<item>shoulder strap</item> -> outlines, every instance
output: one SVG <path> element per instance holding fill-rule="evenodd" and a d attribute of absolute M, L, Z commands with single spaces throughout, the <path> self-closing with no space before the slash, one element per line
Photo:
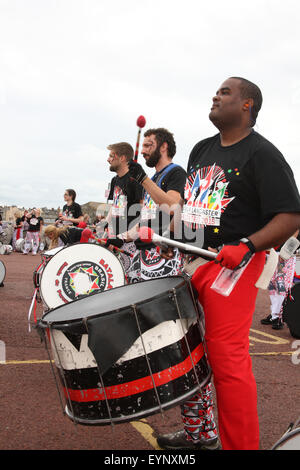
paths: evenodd
<path fill-rule="evenodd" d="M 173 169 L 176 167 L 180 166 L 179 165 L 172 163 L 171 163 L 162 171 L 157 180 L 156 183 L 158 186 L 158 187 L 162 188 L 161 187 L 163 180 L 168 173 Z M 153 181 L 154 179 L 157 174 L 155 174 L 152 178 Z"/>

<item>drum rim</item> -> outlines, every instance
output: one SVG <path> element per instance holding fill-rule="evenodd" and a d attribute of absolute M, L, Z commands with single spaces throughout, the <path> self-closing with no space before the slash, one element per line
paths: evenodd
<path fill-rule="evenodd" d="M 125 416 L 121 417 L 101 420 L 100 418 L 95 420 L 78 418 L 73 415 L 71 411 L 68 407 L 66 402 L 65 411 L 66 415 L 72 420 L 80 424 L 100 426 L 103 425 L 123 423 L 139 419 L 159 413 L 161 409 L 167 411 L 167 410 L 179 405 L 183 403 L 193 396 L 200 390 L 198 385 L 193 388 L 194 389 L 188 391 L 185 395 L 179 397 L 169 402 L 161 404 L 161 408 L 159 405 L 140 412 Z M 208 375 L 201 381 L 200 385 L 201 389 L 211 381 L 212 372 L 211 368 L 208 363 Z"/>
<path fill-rule="evenodd" d="M 130 304 L 120 308 L 103 312 L 91 315 L 87 317 L 82 316 L 82 318 L 71 319 L 66 321 L 66 320 L 59 321 L 57 320 L 51 322 L 45 323 L 45 317 L 56 310 L 79 301 L 94 295 L 99 295 L 105 292 L 109 292 L 129 286 L 134 286 L 154 281 L 155 280 L 170 279 L 168 278 L 178 279 L 180 283 L 175 287 L 180 287 L 186 283 L 190 283 L 191 282 L 182 275 L 178 275 L 174 276 L 167 276 L 163 278 L 158 278 L 145 280 L 135 284 L 129 284 L 121 286 L 116 287 L 108 291 L 97 292 L 98 291 L 77 299 L 75 299 L 67 304 L 61 305 L 52 309 L 50 309 L 41 317 L 40 322 L 40 326 L 44 328 L 54 327 L 55 325 L 59 325 L 60 327 L 67 326 L 71 324 L 82 323 L 83 319 L 91 319 L 96 318 L 100 316 L 105 316 L 114 312 L 119 313 L 123 311 L 132 305 L 138 306 L 143 305 L 155 299 L 158 299 L 162 294 L 155 295 L 150 298 L 141 301 L 135 304 Z M 171 293 L 173 290 L 167 290 L 162 293 L 164 293 Z"/>
<path fill-rule="evenodd" d="M 276 447 L 277 447 L 284 442 L 289 438 L 292 437 L 297 434 L 300 434 L 300 427 L 298 427 L 296 428 L 291 430 L 286 433 L 275 443 L 271 449 L 272 450 L 277 450 Z"/>
<path fill-rule="evenodd" d="M 82 243 L 78 242 L 76 243 L 70 244 L 62 247 L 61 250 L 60 250 L 47 260 L 45 267 L 45 270 L 48 265 L 55 257 L 55 256 L 59 254 L 66 249 L 72 247 L 76 245 L 80 245 L 80 246 L 84 245 L 95 246 L 102 248 L 106 250 L 110 253 L 113 254 L 109 249 L 101 245 L 92 243 Z M 47 313 L 65 305 L 65 304 L 52 308 L 48 306 L 43 296 L 41 282 L 42 284 L 42 279 L 43 275 L 41 275 L 40 286 L 40 295 L 42 300 L 44 304 L 47 308 Z M 124 283 L 126 279 L 126 275 L 124 267 L 120 261 L 120 266 L 123 272 L 124 279 Z M 74 299 L 74 301 L 79 300 L 81 299 Z M 44 269 L 43 272 L 44 274 Z M 119 286 L 122 287 L 124 286 Z"/>
<path fill-rule="evenodd" d="M 6 276 L 6 268 L 5 263 L 1 260 L 0 259 L 0 264 L 2 265 L 4 269 L 4 273 L 2 281 L 0 278 L 0 282 L 1 284 L 4 280 Z"/>

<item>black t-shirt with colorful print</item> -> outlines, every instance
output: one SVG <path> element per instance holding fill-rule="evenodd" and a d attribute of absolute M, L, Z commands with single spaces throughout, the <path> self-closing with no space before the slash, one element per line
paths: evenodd
<path fill-rule="evenodd" d="M 142 206 L 140 224 L 142 226 L 149 226 L 156 234 L 161 235 L 167 230 L 169 229 L 170 223 L 170 215 L 166 212 L 165 212 L 154 202 L 149 193 L 144 190 L 143 208 Z M 172 163 L 155 173 L 152 179 L 164 192 L 173 191 L 178 191 L 183 199 L 184 191 L 184 187 L 186 179 L 186 172 L 181 166 Z M 136 244 L 138 248 L 149 249 L 154 246 L 152 243 L 148 244 L 144 243 L 139 240 L 137 240 Z"/>
<path fill-rule="evenodd" d="M 108 197 L 108 200 L 112 201 L 111 214 L 112 218 L 109 225 L 110 231 L 110 236 L 117 235 L 126 231 L 129 229 L 134 220 L 138 218 L 140 214 L 140 202 L 143 198 L 143 189 L 141 185 L 131 179 L 128 172 L 123 177 L 116 176 L 111 180 L 110 193 Z"/>
<path fill-rule="evenodd" d="M 36 217 L 35 215 L 31 215 L 33 216 L 27 217 L 27 221 L 29 225 L 28 230 L 28 232 L 39 232 L 42 224 L 44 222 L 42 217 Z"/>
<path fill-rule="evenodd" d="M 236 144 L 226 147 L 221 146 L 219 134 L 204 140 L 195 145 L 190 155 L 187 171 L 182 218 L 185 230 L 190 231 L 186 241 L 191 242 L 190 230 L 204 230 L 204 247 L 217 247 L 223 244 L 249 236 L 259 230 L 277 214 L 283 212 L 300 212 L 300 198 L 292 170 L 278 149 L 266 139 L 253 130 L 248 136 Z"/>

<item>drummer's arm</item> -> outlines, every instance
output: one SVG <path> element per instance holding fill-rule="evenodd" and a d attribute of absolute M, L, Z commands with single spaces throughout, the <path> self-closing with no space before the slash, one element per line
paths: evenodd
<path fill-rule="evenodd" d="M 174 190 L 170 190 L 166 192 L 164 191 L 155 183 L 148 177 L 143 181 L 142 185 L 148 194 L 149 193 L 154 202 L 160 206 L 160 209 L 172 215 L 174 214 L 174 211 L 177 205 L 182 205 L 182 200 L 180 192 Z"/>
<path fill-rule="evenodd" d="M 129 227 L 127 231 L 117 235 L 117 237 L 121 239 L 125 242 L 129 242 L 137 240 L 139 237 L 139 223 L 135 223 L 132 227 Z M 143 200 L 140 200 L 139 203 L 140 207 L 144 206 L 143 205 Z M 136 218 L 133 222 L 134 222 L 138 219 Z"/>
<path fill-rule="evenodd" d="M 281 244 L 283 243 L 297 231 L 300 225 L 300 213 L 279 213 L 272 218 L 263 228 L 247 237 L 253 244 L 257 252 L 258 251 L 262 251 Z"/>
<path fill-rule="evenodd" d="M 83 222 L 83 216 L 79 216 L 78 218 L 73 218 L 66 216 L 61 216 L 60 219 L 66 221 L 72 222 L 73 224 L 77 224 L 81 222 L 82 220 Z"/>

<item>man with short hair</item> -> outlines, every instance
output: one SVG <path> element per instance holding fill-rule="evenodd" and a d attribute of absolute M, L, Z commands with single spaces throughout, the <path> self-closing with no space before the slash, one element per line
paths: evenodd
<path fill-rule="evenodd" d="M 128 163 L 132 160 L 134 153 L 132 146 L 126 142 L 112 144 L 107 147 L 110 152 L 107 160 L 110 166 L 110 171 L 117 173 L 111 180 L 110 191 L 108 198 L 112 203 L 109 213 L 102 223 L 108 225 L 108 236 L 107 245 L 120 246 L 126 241 L 126 234 L 131 223 L 138 218 L 143 195 L 143 190 L 139 184 L 130 178 Z M 131 264 L 131 258 L 125 254 L 120 254 L 126 273 Z M 127 252 L 133 254 L 136 248 L 132 241 L 129 239 L 123 248 Z"/>
<path fill-rule="evenodd" d="M 219 133 L 196 144 L 189 157 L 182 215 L 184 229 L 193 229 L 196 233 L 204 230 L 204 248 L 219 251 L 216 260 L 200 265 L 193 275 L 192 282 L 198 294 L 205 316 L 205 335 L 208 359 L 212 369 L 217 397 L 219 430 L 223 450 L 254 450 L 259 448 L 259 431 L 257 409 L 257 394 L 249 350 L 249 334 L 258 290 L 255 286 L 265 264 L 265 250 L 285 242 L 300 226 L 300 198 L 291 169 L 278 149 L 266 139 L 252 129 L 262 104 L 262 95 L 258 87 L 248 80 L 238 77 L 233 77 L 226 80 L 217 90 L 209 116 Z M 222 268 L 236 270 L 244 266 L 246 268 L 229 296 L 222 295 L 211 288 Z M 163 448 L 172 449 L 188 447 L 183 431 L 158 437 L 158 443 Z"/>
<path fill-rule="evenodd" d="M 176 144 L 173 136 L 167 129 L 161 128 L 147 130 L 144 135 L 144 139 L 141 152 L 145 160 L 146 164 L 149 168 L 155 168 L 156 172 L 152 178 L 149 178 L 141 165 L 131 162 L 129 171 L 132 178 L 143 186 L 144 192 L 143 205 L 141 211 L 139 226 L 149 226 L 158 234 L 162 234 L 168 229 L 175 210 L 180 210 L 186 175 L 185 171 L 178 165 L 173 163 L 173 158 L 176 152 Z M 159 252 L 152 242 L 148 243 L 143 242 L 138 238 L 135 243 L 139 251 L 135 255 L 128 275 L 132 282 L 158 277 L 177 274 L 181 263 L 181 254 L 176 250 L 176 259 L 168 261 L 161 257 Z M 137 238 L 139 234 L 134 235 L 135 227 L 131 233 L 133 238 Z"/>

